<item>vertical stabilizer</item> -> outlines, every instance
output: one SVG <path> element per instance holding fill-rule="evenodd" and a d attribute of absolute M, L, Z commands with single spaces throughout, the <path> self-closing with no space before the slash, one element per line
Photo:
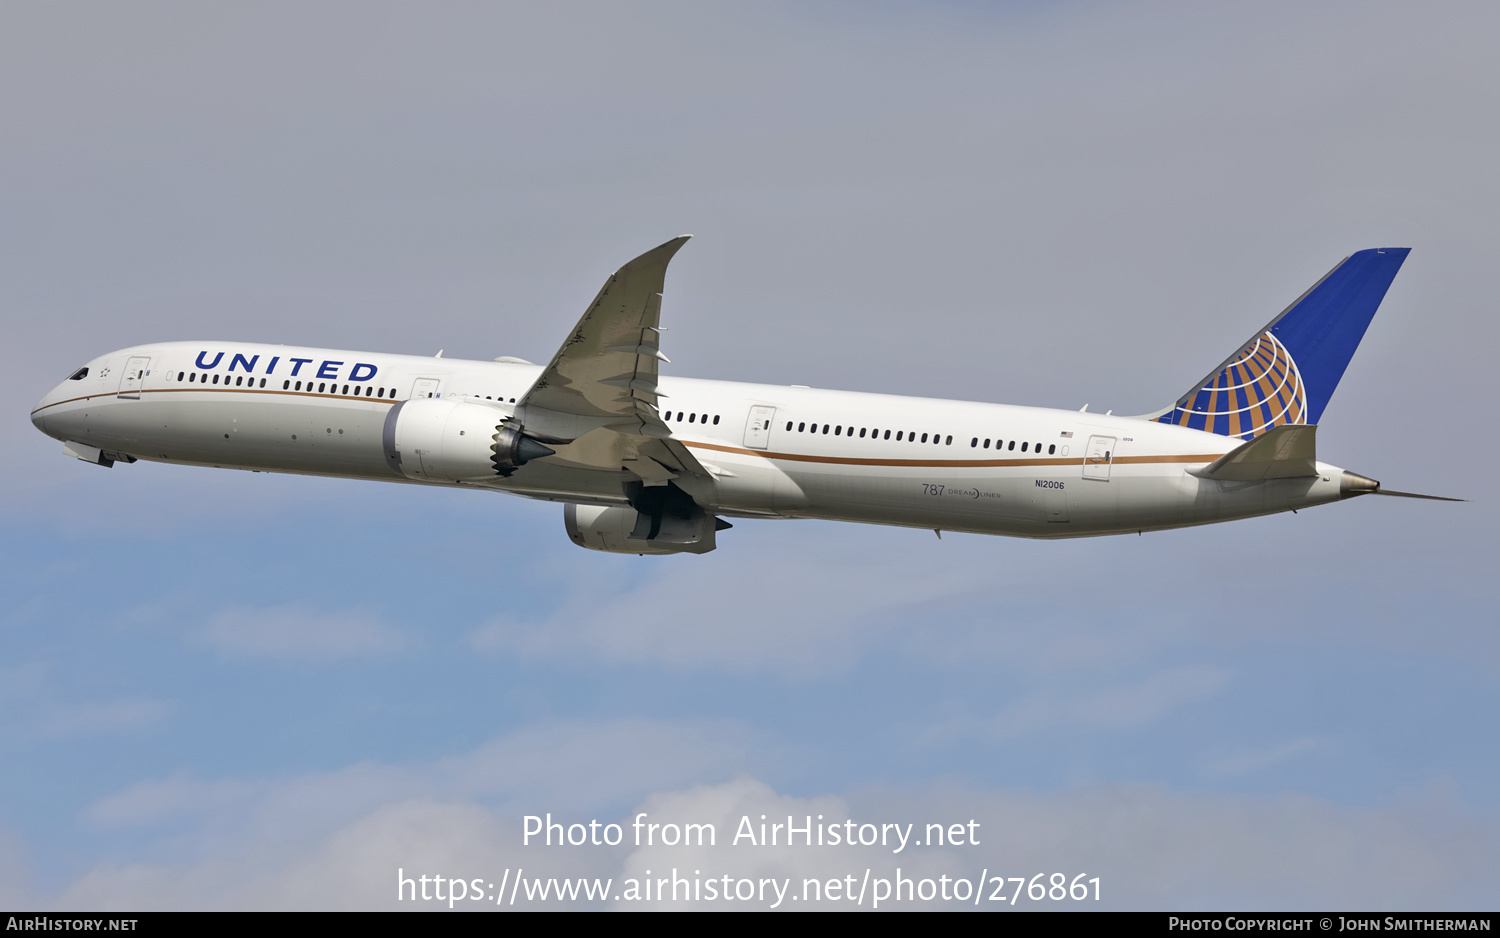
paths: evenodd
<path fill-rule="evenodd" d="M 1279 425 L 1316 424 L 1410 248 L 1385 248 L 1359 251 L 1344 260 L 1163 413 L 1150 417 L 1157 421 L 1249 440 Z"/>

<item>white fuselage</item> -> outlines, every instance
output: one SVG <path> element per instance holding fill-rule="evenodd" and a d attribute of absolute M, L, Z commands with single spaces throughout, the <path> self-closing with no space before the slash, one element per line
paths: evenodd
<path fill-rule="evenodd" d="M 714 477 L 711 513 L 735 517 L 815 518 L 1029 537 L 1089 536 L 1195 525 L 1301 508 L 1340 499 L 1340 469 L 1318 463 L 1318 476 L 1257 482 L 1215 482 L 1190 474 L 1241 444 L 1239 439 L 1139 419 L 1072 411 L 708 380 L 662 377 L 660 409 L 670 429 Z M 415 397 L 482 402 L 506 414 L 536 381 L 541 366 L 237 343 L 159 343 L 117 351 L 89 362 L 86 378 L 64 381 L 37 404 L 32 421 L 48 435 L 115 454 L 162 462 L 391 481 L 414 481 L 391 465 L 381 443 L 392 406 Z M 477 487 L 564 502 L 618 505 L 625 500 L 617 479 L 536 459 L 506 478 L 426 482 Z"/>

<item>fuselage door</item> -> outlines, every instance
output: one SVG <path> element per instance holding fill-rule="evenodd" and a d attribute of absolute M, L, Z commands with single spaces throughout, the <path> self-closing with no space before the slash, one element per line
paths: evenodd
<path fill-rule="evenodd" d="M 745 430 L 744 443 L 747 447 L 755 449 L 768 449 L 771 426 L 774 419 L 776 408 L 771 406 L 753 406 L 750 411 Z"/>
<path fill-rule="evenodd" d="M 148 373 L 150 361 L 150 357 L 130 357 L 122 374 L 117 397 L 121 399 L 139 399 L 144 378 Z"/>
<path fill-rule="evenodd" d="M 1115 437 L 1091 436 L 1089 442 L 1083 468 L 1083 478 L 1105 481 L 1109 480 L 1113 454 L 1116 443 Z"/>
<path fill-rule="evenodd" d="M 414 384 L 412 399 L 440 397 L 440 379 L 434 378 L 417 378 Z"/>

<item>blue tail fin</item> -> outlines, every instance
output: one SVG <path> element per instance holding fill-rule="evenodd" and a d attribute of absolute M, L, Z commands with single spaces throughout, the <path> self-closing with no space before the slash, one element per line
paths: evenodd
<path fill-rule="evenodd" d="M 1409 252 L 1409 247 L 1362 250 L 1345 259 L 1166 411 L 1150 419 L 1248 440 L 1278 425 L 1317 423 L 1392 281 Z"/>

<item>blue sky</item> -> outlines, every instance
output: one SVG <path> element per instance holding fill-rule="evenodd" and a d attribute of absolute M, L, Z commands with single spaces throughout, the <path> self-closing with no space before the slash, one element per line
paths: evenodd
<path fill-rule="evenodd" d="M 15 7 L 0 14 L 1 297 L 11 363 L 0 375 L 11 409 L 0 425 L 12 467 L 0 491 L 5 604 L 0 625 L 0 903 L 37 908 L 393 908 L 396 867 L 484 877 L 521 864 L 556 875 L 625 876 L 690 854 L 598 849 L 546 854 L 519 845 L 522 815 L 737 820 L 742 813 L 826 811 L 904 822 L 980 818 L 993 841 L 912 859 L 915 869 L 1099 874 L 1109 908 L 1492 909 L 1500 842 L 1494 509 L 1479 482 L 1497 446 L 1474 418 L 1491 404 L 1497 135 L 1491 9 L 1367 4 L 1216 9 L 1179 5 L 755 7 L 567 5 L 538 9 L 323 4 L 224 9 L 159 4 L 90 12 Z M 1138 413 L 1165 405 L 1350 251 L 1387 244 L 1414 248 L 1322 420 L 1320 456 L 1397 488 L 1472 498 L 1467 505 L 1366 498 L 1298 514 L 1147 536 L 1049 543 L 807 522 L 738 523 L 706 557 L 622 558 L 577 550 L 564 536 L 559 507 L 495 495 L 136 463 L 106 471 L 69 459 L 28 423 L 28 406 L 86 358 L 155 339 L 243 339 L 479 358 L 549 356 L 610 269 L 683 230 L 699 236 L 673 262 L 663 311 L 670 373 Z M 704 868 L 827 876 L 891 863 L 889 855 L 693 853 Z"/>

